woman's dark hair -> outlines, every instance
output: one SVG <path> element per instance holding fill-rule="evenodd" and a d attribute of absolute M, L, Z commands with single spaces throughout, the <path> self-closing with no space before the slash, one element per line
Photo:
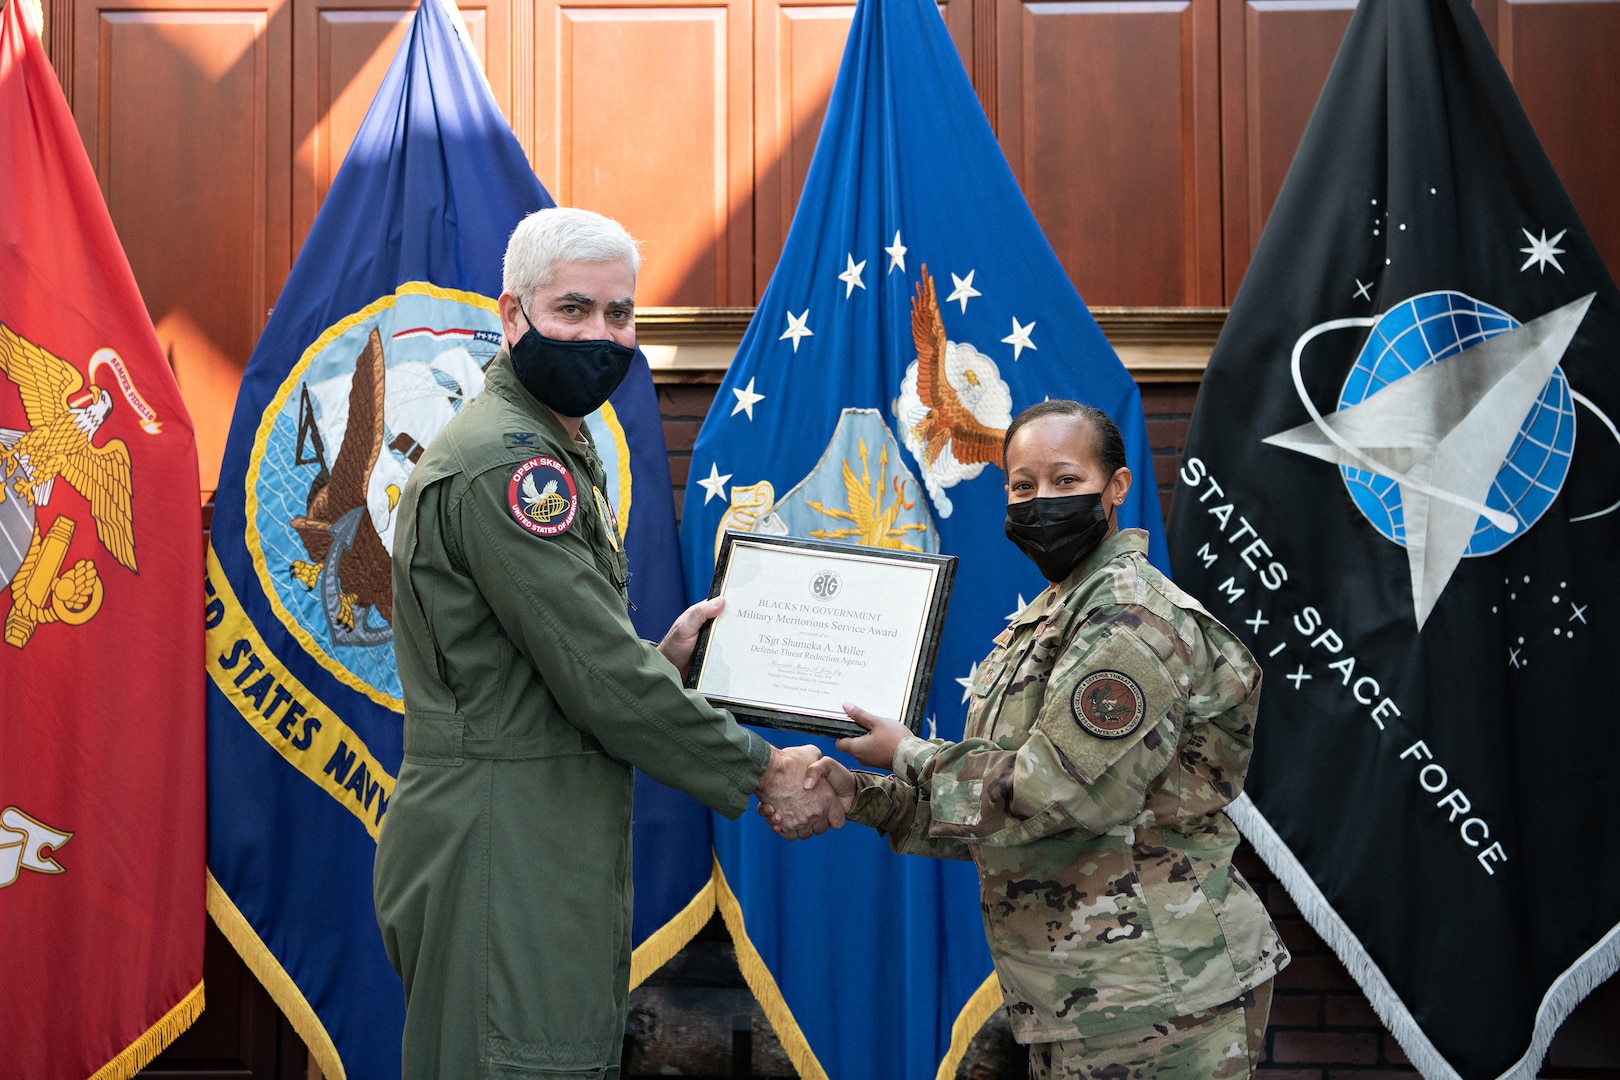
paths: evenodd
<path fill-rule="evenodd" d="M 1094 451 L 1100 464 L 1110 475 L 1127 466 L 1123 440 L 1116 426 L 1106 413 L 1094 407 L 1073 400 L 1056 399 L 1041 402 L 1025 409 L 1013 419 L 1005 433 L 1003 447 L 1003 463 L 1006 459 L 1006 451 L 1013 437 L 1019 429 L 1031 421 L 1048 416 L 1068 416 L 1082 418 L 1088 422 L 1095 437 Z"/>

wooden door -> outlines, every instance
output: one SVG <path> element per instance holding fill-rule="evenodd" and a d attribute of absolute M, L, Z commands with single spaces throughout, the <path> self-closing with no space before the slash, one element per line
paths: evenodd
<path fill-rule="evenodd" d="M 294 0 L 294 66 L 292 90 L 292 115 L 295 145 L 292 185 L 294 251 L 300 248 L 383 78 L 408 32 L 415 4 L 404 0 Z M 497 102 L 505 115 L 511 116 L 510 0 L 465 0 L 457 5 Z M 492 54 L 489 47 L 491 41 L 498 45 Z"/>
<path fill-rule="evenodd" d="M 1540 140 L 1612 276 L 1620 273 L 1620 202 L 1615 193 L 1620 180 L 1620 0 L 1475 0 L 1475 5 Z M 1545 224 L 1549 236 L 1566 225 L 1549 222 Z"/>
<path fill-rule="evenodd" d="M 752 76 L 755 89 L 753 140 L 755 191 L 755 301 L 761 295 L 777 263 L 812 159 L 853 16 L 854 2 L 827 3 L 822 0 L 756 0 L 755 45 Z M 970 77 L 973 71 L 973 0 L 946 0 L 938 6 Z"/>
<path fill-rule="evenodd" d="M 1144 0 L 1106 3 L 1083 0 L 998 0 L 996 126 L 1011 166 L 1048 238 L 1088 305 L 1209 305 L 1221 302 L 1221 226 L 1217 0 Z"/>
<path fill-rule="evenodd" d="M 204 498 L 214 490 L 242 370 L 290 266 L 290 175 L 291 10 L 286 0 L 77 0 L 73 13 L 71 84 L 74 113 L 112 217 L 196 428 Z"/>
<path fill-rule="evenodd" d="M 1224 303 L 1232 302 L 1321 91 L 1355 7 L 1355 0 L 1223 0 L 1221 15 L 1221 70 L 1224 257 Z"/>
<path fill-rule="evenodd" d="M 642 242 L 644 259 L 636 297 L 642 305 L 723 306 L 749 304 L 753 299 L 752 26 L 752 0 L 536 0 L 522 5 L 532 42 L 532 128 L 519 105 L 518 128 L 542 181 L 560 204 L 582 206 L 616 217 Z M 517 82 L 519 101 L 524 100 L 524 77 Z"/>

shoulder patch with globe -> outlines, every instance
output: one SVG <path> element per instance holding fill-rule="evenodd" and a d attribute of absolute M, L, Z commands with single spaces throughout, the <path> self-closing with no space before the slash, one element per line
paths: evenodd
<path fill-rule="evenodd" d="M 497 302 L 481 295 L 412 281 L 330 327 L 311 344 L 287 376 L 260 423 L 247 476 L 247 544 L 261 584 L 276 616 L 308 653 L 339 680 L 396 711 L 403 707 L 392 647 L 391 557 L 397 504 L 404 484 L 428 443 L 484 386 L 484 369 L 502 345 Z"/>

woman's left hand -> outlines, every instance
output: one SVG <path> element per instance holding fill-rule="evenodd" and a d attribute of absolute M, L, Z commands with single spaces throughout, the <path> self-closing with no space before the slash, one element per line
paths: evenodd
<path fill-rule="evenodd" d="M 851 720 L 867 729 L 867 734 L 856 737 L 846 737 L 837 741 L 836 748 L 853 756 L 862 764 L 872 767 L 891 769 L 895 751 L 901 741 L 913 734 L 907 727 L 895 720 L 878 716 L 853 704 L 845 703 L 842 707 Z"/>

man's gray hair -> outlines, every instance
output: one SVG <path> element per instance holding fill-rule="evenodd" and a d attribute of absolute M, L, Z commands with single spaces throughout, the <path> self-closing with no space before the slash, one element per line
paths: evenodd
<path fill-rule="evenodd" d="M 639 270 L 640 256 L 637 242 L 616 220 L 585 209 L 559 207 L 533 212 L 519 224 L 509 239 L 503 263 L 503 290 L 516 296 L 528 307 L 536 291 L 550 284 L 561 266 L 570 262 L 617 262 L 627 264 L 634 276 Z"/>

